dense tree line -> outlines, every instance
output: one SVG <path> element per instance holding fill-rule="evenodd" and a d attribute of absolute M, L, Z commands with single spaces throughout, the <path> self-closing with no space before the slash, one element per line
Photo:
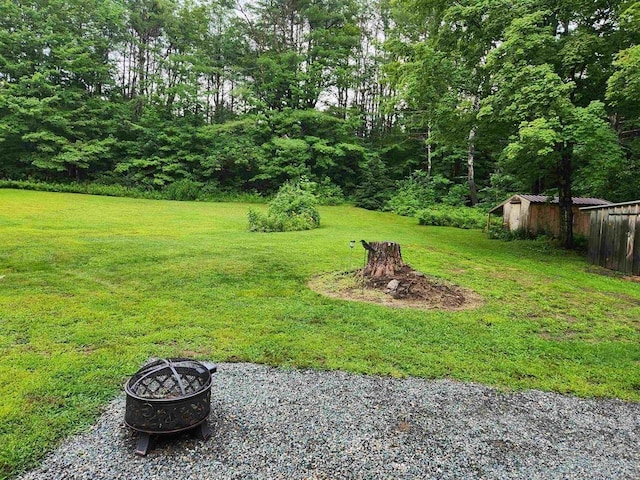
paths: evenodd
<path fill-rule="evenodd" d="M 489 174 L 489 181 L 516 180 L 512 187 L 540 193 L 552 191 L 559 196 L 565 244 L 572 245 L 572 222 L 571 197 L 575 194 L 599 196 L 616 200 L 637 197 L 638 142 L 637 137 L 638 116 L 627 108 L 638 102 L 637 84 L 640 72 L 632 59 L 637 51 L 639 2 L 601 0 L 585 2 L 547 0 L 525 1 L 491 0 L 456 2 L 433 0 L 406 1 L 409 28 L 401 32 L 397 46 L 407 61 L 400 66 L 408 113 L 418 129 L 426 130 L 429 145 L 446 151 L 442 159 L 459 158 L 466 163 L 470 202 L 477 201 L 476 169 Z"/>
<path fill-rule="evenodd" d="M 0 178 L 90 181 L 159 189 L 180 181 L 198 182 L 204 188 L 274 192 L 284 181 L 301 176 L 340 188 L 368 207 L 380 207 L 395 190 L 393 182 L 407 178 L 435 191 L 444 185 L 469 204 L 495 201 L 510 190 L 558 194 L 569 226 L 571 195 L 590 195 L 625 201 L 640 197 L 637 175 L 640 171 L 640 45 L 640 3 L 634 1 L 502 0 L 405 0 L 260 0 L 249 2 L 223 0 L 0 0 Z"/>

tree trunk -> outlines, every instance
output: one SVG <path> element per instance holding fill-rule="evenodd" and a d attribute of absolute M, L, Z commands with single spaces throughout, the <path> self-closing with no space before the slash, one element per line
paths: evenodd
<path fill-rule="evenodd" d="M 573 227 L 572 192 L 571 185 L 572 169 L 571 154 L 572 146 L 564 146 L 562 149 L 560 162 L 558 168 L 559 184 L 558 188 L 559 194 L 560 226 L 560 240 L 565 248 L 570 249 L 574 248 Z"/>
<path fill-rule="evenodd" d="M 474 165 L 475 159 L 475 146 L 477 130 L 477 126 L 474 118 L 474 123 L 471 128 L 468 137 L 467 174 L 470 196 L 470 200 L 471 206 L 475 206 L 478 202 L 477 193 L 477 189 L 475 183 Z M 479 111 L 480 101 L 479 95 L 475 95 L 473 105 L 475 115 Z"/>
<path fill-rule="evenodd" d="M 432 164 L 432 156 L 431 133 L 431 124 L 430 122 L 427 131 L 426 148 L 427 146 L 427 178 L 431 178 Z"/>
<path fill-rule="evenodd" d="M 478 202 L 476 185 L 475 184 L 474 166 L 475 150 L 475 145 L 476 127 L 474 126 L 470 131 L 468 141 L 469 139 L 467 162 L 467 176 L 469 188 L 470 196 L 470 200 L 471 206 L 475 206 Z"/>
<path fill-rule="evenodd" d="M 368 277 L 377 278 L 388 276 L 392 276 L 400 269 L 406 265 L 402 259 L 400 245 L 393 242 L 372 242 L 368 243 L 361 239 L 362 246 L 366 249 L 368 254 L 367 259 L 367 263 L 363 271 L 363 275 Z"/>

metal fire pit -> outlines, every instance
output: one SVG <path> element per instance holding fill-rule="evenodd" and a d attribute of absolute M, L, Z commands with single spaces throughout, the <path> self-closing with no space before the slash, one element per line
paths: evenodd
<path fill-rule="evenodd" d="M 144 456 L 148 452 L 152 435 L 174 433 L 193 429 L 202 440 L 206 440 L 212 435 L 206 419 L 210 413 L 211 375 L 217 370 L 214 364 L 181 358 L 155 360 L 145 365 L 128 380 L 125 385 L 126 399 L 125 424 L 138 432 L 136 453 Z"/>

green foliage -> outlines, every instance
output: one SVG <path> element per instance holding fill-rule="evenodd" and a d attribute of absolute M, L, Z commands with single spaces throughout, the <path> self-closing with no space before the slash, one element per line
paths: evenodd
<path fill-rule="evenodd" d="M 264 115 L 247 116 L 242 119 L 218 125 L 205 126 L 199 129 L 197 135 L 197 147 L 201 169 L 195 177 L 203 181 L 214 179 L 223 187 L 240 188 L 253 188 L 265 194 L 273 194 L 277 188 L 288 180 L 304 176 L 316 182 L 318 186 L 331 184 L 343 191 L 352 191 L 357 181 L 357 175 L 368 152 L 353 136 L 352 127 L 345 121 L 325 113 L 311 110 L 298 111 L 287 110 Z M 333 195 L 341 196 L 335 188 Z"/>
<path fill-rule="evenodd" d="M 589 242 L 588 236 L 582 235 L 575 235 L 574 240 L 574 249 L 579 252 L 580 252 L 585 255 L 587 254 L 588 250 L 588 240 Z"/>
<path fill-rule="evenodd" d="M 170 200 L 187 201 L 191 201 L 199 199 L 201 197 L 202 183 L 193 181 L 188 179 L 184 179 L 172 183 L 165 187 L 163 191 L 164 197 Z"/>
<path fill-rule="evenodd" d="M 450 188 L 446 195 L 442 198 L 442 203 L 453 206 L 463 206 L 467 204 L 469 192 L 468 186 L 459 184 L 453 184 Z"/>
<path fill-rule="evenodd" d="M 606 168 L 608 165 L 600 165 L 606 169 L 597 172 L 599 186 L 603 186 L 603 178 L 608 179 L 609 187 L 609 192 L 606 198 L 616 201 L 622 201 L 640 198 L 640 188 L 636 180 L 640 171 L 640 138 L 637 133 L 640 126 L 640 44 L 618 52 L 614 64 L 615 70 L 608 80 L 606 97 L 610 104 L 617 113 L 618 129 L 620 133 L 619 138 L 626 154 L 624 163 L 616 170 Z M 627 23 L 633 24 L 636 32 L 640 23 L 640 5 L 636 2 L 634 7 L 629 9 L 629 19 Z M 588 173 L 582 180 L 583 184 L 590 181 Z"/>
<path fill-rule="evenodd" d="M 248 212 L 249 230 L 256 232 L 277 232 L 308 230 L 320 227 L 320 215 L 316 207 L 318 201 L 312 192 L 313 187 L 305 178 L 297 181 L 291 181 L 283 184 L 274 198 L 269 205 L 266 215 L 252 209 Z"/>
<path fill-rule="evenodd" d="M 311 152 L 308 144 L 305 140 L 292 138 L 273 137 L 268 143 L 264 145 L 265 153 L 265 160 L 260 167 L 260 173 L 253 178 L 252 181 L 264 181 L 268 186 L 276 185 L 280 185 L 289 179 L 296 178 L 303 176 L 309 176 L 311 173 L 308 165 L 311 161 Z"/>
<path fill-rule="evenodd" d="M 430 203 L 476 204 L 475 183 L 485 204 L 502 195 L 490 177 L 497 172 L 511 176 L 518 191 L 547 190 L 569 182 L 576 194 L 601 196 L 620 201 L 638 198 L 640 165 L 638 81 L 638 2 L 613 2 L 604 9 L 599 2 L 518 2 L 471 0 L 465 2 L 328 0 L 321 2 L 252 2 L 242 13 L 230 2 L 85 0 L 15 1 L 0 1 L 0 178 L 64 183 L 107 182 L 176 198 L 210 198 L 239 193 L 273 195 L 282 184 L 303 175 L 332 191 L 318 196 L 320 203 L 336 203 L 343 194 L 365 208 L 388 208 L 407 215 Z M 432 200 L 418 183 L 393 184 L 418 169 L 452 184 Z M 189 181 L 202 184 L 200 193 L 186 186 Z M 561 156 L 571 165 L 558 168 Z"/>
<path fill-rule="evenodd" d="M 482 202 L 483 206 L 492 207 L 500 203 L 509 197 L 519 192 L 528 191 L 524 184 L 513 175 L 500 172 L 491 175 L 490 178 L 489 185 L 481 191 L 483 198 Z"/>
<path fill-rule="evenodd" d="M 344 203 L 345 199 L 343 191 L 341 187 L 333 183 L 329 177 L 325 177 L 320 183 L 310 182 L 312 192 L 316 198 L 319 205 L 340 205 Z"/>
<path fill-rule="evenodd" d="M 97 183 L 80 183 L 74 182 L 60 183 L 33 181 L 0 180 L 0 188 L 9 189 L 34 190 L 34 191 L 53 192 L 78 193 L 95 195 L 136 198 L 151 199 L 159 199 L 164 198 L 160 192 L 129 187 L 116 184 L 109 185 Z"/>
<path fill-rule="evenodd" d="M 456 181 L 464 162 L 461 152 L 472 153 L 476 176 L 485 201 L 501 201 L 502 193 L 489 181 L 495 171 L 513 177 L 512 185 L 522 192 L 562 187 L 561 198 L 569 198 L 572 188 L 576 195 L 601 196 L 618 200 L 634 198 L 632 180 L 638 172 L 637 150 L 631 141 L 634 126 L 627 117 L 636 117 L 633 88 L 636 72 L 633 48 L 638 43 L 638 2 L 618 2 L 611 5 L 603 17 L 599 6 L 594 3 L 473 1 L 465 2 L 429 2 L 417 1 L 395 2 L 397 26 L 386 47 L 397 57 L 387 68 L 399 91 L 402 122 L 408 133 L 424 142 L 427 147 L 423 156 L 429 168 L 440 173 L 446 159 L 456 159 L 452 169 L 444 171 L 446 178 Z"/>
<path fill-rule="evenodd" d="M 608 86 L 606 95 L 612 106 L 616 108 L 624 118 L 632 122 L 637 123 L 640 119 L 640 44 L 618 53 L 614 62 L 615 71 L 608 80 Z"/>
<path fill-rule="evenodd" d="M 362 174 L 362 178 L 353 195 L 356 206 L 370 210 L 381 210 L 388 200 L 390 195 L 389 188 L 392 182 L 388 177 L 387 168 L 383 162 L 376 154 L 368 158 L 363 165 Z"/>
<path fill-rule="evenodd" d="M 113 159 L 113 139 L 110 134 L 115 123 L 105 114 L 110 108 L 110 99 L 107 93 L 115 83 L 107 53 L 115 46 L 117 33 L 120 28 L 118 17 L 121 7 L 115 2 L 90 0 L 86 2 L 53 0 L 49 2 L 1 2 L 0 8 L 0 142 L 3 146 L 3 166 L 0 171 L 15 177 L 34 175 L 49 179 L 84 178 L 93 170 L 108 167 Z"/>
<path fill-rule="evenodd" d="M 271 192 L 278 186 L 289 180 L 304 175 L 315 182 L 322 183 L 327 177 L 335 184 L 345 191 L 353 191 L 357 181 L 357 176 L 370 151 L 355 138 L 352 125 L 345 121 L 323 112 L 312 110 L 285 110 L 281 112 L 272 112 L 264 119 L 270 130 L 270 138 L 261 145 L 263 155 L 258 166 L 258 173 L 250 180 L 260 191 Z"/>
<path fill-rule="evenodd" d="M 546 236 L 534 233 L 527 229 L 519 228 L 514 230 L 510 230 L 504 227 L 500 218 L 500 222 L 493 222 L 488 231 L 488 237 L 492 239 L 497 239 L 505 241 L 528 240 L 545 239 Z"/>
<path fill-rule="evenodd" d="M 132 187 L 128 187 L 115 183 L 85 182 L 81 183 L 75 182 L 60 183 L 33 181 L 0 180 L 0 188 L 30 190 L 49 192 L 56 192 L 77 193 L 106 196 L 152 199 L 195 200 L 208 201 L 230 201 L 260 203 L 264 203 L 266 198 L 254 192 L 242 192 L 220 189 L 216 183 L 201 184 L 189 180 L 178 184 L 183 186 L 174 190 L 170 188 L 159 190 L 147 189 Z M 177 191 L 185 189 L 184 193 Z M 197 196 L 193 197 L 197 189 Z"/>
<path fill-rule="evenodd" d="M 519 228 L 514 230 L 510 230 L 502 225 L 502 220 L 492 217 L 490 226 L 487 233 L 489 239 L 500 240 L 507 242 L 518 241 L 535 241 L 546 244 L 549 250 L 560 248 L 562 245 L 558 243 L 558 239 L 543 233 L 534 233 L 527 229 Z M 582 254 L 586 255 L 588 244 L 588 238 L 583 235 L 575 235 L 574 242 L 574 246 L 573 250 Z"/>
<path fill-rule="evenodd" d="M 454 227 L 464 229 L 484 229 L 487 225 L 487 216 L 483 211 L 476 208 L 457 206 L 434 205 L 418 211 L 415 215 L 418 219 L 420 225 Z"/>
<path fill-rule="evenodd" d="M 427 209 L 431 206 L 445 205 L 456 206 L 464 206 L 468 199 L 468 186 L 459 184 L 454 184 L 442 175 L 428 176 L 426 172 L 416 170 L 412 175 L 403 180 L 396 183 L 396 187 L 386 204 L 385 209 L 400 215 L 415 216 L 420 210 Z"/>
<path fill-rule="evenodd" d="M 256 112 L 313 109 L 318 104 L 322 93 L 327 91 L 328 87 L 341 88 L 353 84 L 353 79 L 348 77 L 352 70 L 349 60 L 353 58 L 354 51 L 361 46 L 362 31 L 357 26 L 358 3 L 352 1 L 338 0 L 327 0 L 322 2 L 310 3 L 305 2 L 283 3 L 258 2 L 250 8 L 262 30 L 258 34 L 252 26 L 247 33 L 252 34 L 257 47 L 243 64 L 248 78 L 245 84 L 245 100 Z M 288 35 L 287 32 L 304 31 L 304 35 Z"/>
<path fill-rule="evenodd" d="M 570 29 L 566 25 L 558 36 L 557 12 L 535 9 L 514 20 L 505 29 L 503 39 L 487 58 L 487 67 L 493 80 L 492 93 L 485 100 L 480 112 L 480 118 L 503 124 L 510 139 L 501 152 L 501 165 L 507 173 L 515 175 L 524 182 L 532 185 L 544 178 L 547 186 L 557 188 L 560 200 L 561 240 L 568 249 L 573 246 L 570 202 L 574 192 L 589 196 L 605 196 L 612 186 L 614 174 L 623 164 L 623 154 L 616 135 L 612 129 L 603 103 L 604 89 L 602 82 L 602 64 L 593 64 L 593 56 L 611 57 L 610 47 L 588 27 Z M 594 82 L 586 82 L 577 71 L 590 71 Z M 598 83 L 601 87 L 595 96 L 593 89 Z M 581 176 L 590 178 L 588 182 L 579 182 Z"/>
<path fill-rule="evenodd" d="M 261 146 L 270 139 L 270 130 L 265 117 L 255 116 L 219 124 L 208 125 L 199 129 L 197 135 L 198 144 L 202 151 L 202 156 L 200 161 L 202 178 L 216 179 L 222 187 L 232 187 L 239 188 L 257 174 L 261 165 L 266 162 L 265 153 Z"/>
<path fill-rule="evenodd" d="M 418 210 L 436 202 L 436 196 L 431 180 L 425 172 L 421 171 L 415 171 L 406 179 L 396 182 L 396 189 L 387 202 L 386 209 L 400 215 L 411 216 L 415 214 Z"/>
<path fill-rule="evenodd" d="M 320 219 L 319 214 L 316 208 L 317 201 L 312 192 L 312 187 L 307 179 L 303 178 L 297 181 L 285 183 L 279 190 L 277 194 L 270 204 L 269 212 L 278 215 L 288 215 L 292 216 L 303 215 L 310 218 L 315 226 L 319 226 Z"/>

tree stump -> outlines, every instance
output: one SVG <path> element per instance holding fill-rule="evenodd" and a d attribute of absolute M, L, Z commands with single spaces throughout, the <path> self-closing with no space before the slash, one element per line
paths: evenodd
<path fill-rule="evenodd" d="M 397 271 L 406 265 L 402 259 L 400 245 L 393 242 L 372 242 L 368 243 L 361 239 L 362 246 L 368 251 L 366 267 L 362 270 L 363 276 L 374 278 L 389 277 L 394 275 Z"/>

